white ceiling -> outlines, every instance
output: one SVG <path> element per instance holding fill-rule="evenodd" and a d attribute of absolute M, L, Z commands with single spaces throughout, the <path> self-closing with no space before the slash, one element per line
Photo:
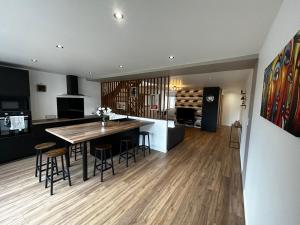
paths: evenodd
<path fill-rule="evenodd" d="M 249 55 L 258 53 L 268 30 L 278 10 L 282 0 L 155 0 L 118 0 L 103 1 L 99 0 L 25 0 L 0 0 L 0 61 L 63 74 L 72 74 L 89 77 L 88 71 L 93 72 L 93 78 L 98 78 L 139 72 L 176 66 Z M 120 9 L 124 14 L 124 19 L 121 23 L 113 18 L 114 9 Z M 64 49 L 59 49 L 55 47 L 58 43 L 64 45 Z M 32 58 L 39 59 L 37 63 L 30 62 Z M 175 59 L 170 61 L 168 55 L 174 55 Z M 122 70 L 119 65 L 125 65 Z"/>
<path fill-rule="evenodd" d="M 188 75 L 177 76 L 173 76 L 169 79 L 171 79 L 171 84 L 175 83 L 181 83 L 181 88 L 190 88 L 201 87 L 199 88 L 208 87 L 221 87 L 224 92 L 239 92 L 244 86 L 250 75 L 252 75 L 253 71 L 252 69 L 246 69 L 244 70 L 239 70 L 219 72 Z"/>

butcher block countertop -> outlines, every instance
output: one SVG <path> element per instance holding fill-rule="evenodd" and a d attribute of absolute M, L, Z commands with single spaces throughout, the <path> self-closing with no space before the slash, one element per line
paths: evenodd
<path fill-rule="evenodd" d="M 108 122 L 107 126 L 103 127 L 100 122 L 96 122 L 80 124 L 76 125 L 66 126 L 51 128 L 46 129 L 46 131 L 72 144 L 80 143 L 83 142 L 99 138 L 113 134 L 118 133 L 137 128 L 144 126 L 153 124 L 154 122 L 139 120 L 134 120 L 130 121 L 125 121 L 121 122 L 111 121 Z"/>

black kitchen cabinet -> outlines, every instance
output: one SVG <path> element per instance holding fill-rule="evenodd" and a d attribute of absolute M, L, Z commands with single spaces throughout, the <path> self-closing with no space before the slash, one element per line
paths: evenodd
<path fill-rule="evenodd" d="M 29 74 L 30 73 L 26 70 L 17 69 L 6 67 L 4 67 L 0 66 L 0 75 L 1 79 L 0 86 L 0 96 L 11 96 L 15 97 L 24 96 L 30 96 Z"/>
<path fill-rule="evenodd" d="M 73 120 L 61 122 L 46 123 L 37 125 L 32 125 L 30 134 L 27 134 L 16 136 L 4 138 L 0 138 L 0 164 L 5 163 L 26 157 L 35 155 L 35 151 L 34 146 L 37 144 L 44 142 L 53 141 L 57 143 L 56 147 L 64 147 L 65 144 L 63 140 L 45 131 L 46 128 L 65 126 L 78 124 L 82 123 L 95 122 L 100 120 L 100 118 L 96 117 L 94 118 L 83 119 L 77 120 Z M 99 127 L 100 130 L 100 124 Z"/>

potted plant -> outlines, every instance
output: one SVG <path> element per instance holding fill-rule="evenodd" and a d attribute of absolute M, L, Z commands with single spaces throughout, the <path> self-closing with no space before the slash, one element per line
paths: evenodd
<path fill-rule="evenodd" d="M 98 107 L 97 112 L 96 110 L 96 114 L 100 117 L 100 119 L 102 126 L 107 126 L 108 121 L 109 121 L 111 113 L 112 113 L 112 110 L 108 107 Z"/>

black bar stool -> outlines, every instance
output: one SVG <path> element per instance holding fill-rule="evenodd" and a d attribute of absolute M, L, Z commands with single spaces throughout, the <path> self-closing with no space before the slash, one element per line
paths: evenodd
<path fill-rule="evenodd" d="M 131 158 L 135 159 L 134 160 L 135 163 L 136 161 L 135 152 L 135 148 L 133 146 L 132 138 L 130 137 L 125 137 L 121 139 L 120 144 L 119 162 L 120 165 L 121 159 L 122 158 L 124 158 L 126 161 L 126 167 L 128 167 L 128 160 Z M 133 148 L 132 149 L 132 152 L 128 152 L 130 151 L 129 147 Z"/>
<path fill-rule="evenodd" d="M 43 169 L 44 166 L 46 166 L 46 164 L 42 159 L 43 153 L 47 152 L 48 151 L 56 145 L 56 143 L 54 142 L 46 142 L 34 146 L 34 148 L 36 151 L 36 163 L 35 172 L 35 176 L 36 178 L 39 174 L 39 182 L 41 182 L 41 180 L 42 172 L 46 170 L 45 168 Z M 55 168 L 57 164 L 55 160 L 54 166 Z M 58 173 L 57 167 L 56 169 L 56 173 Z"/>
<path fill-rule="evenodd" d="M 50 183 L 51 188 L 50 190 L 50 194 L 53 195 L 53 183 L 54 183 L 62 179 L 65 180 L 67 176 L 69 182 L 69 186 L 71 186 L 71 180 L 68 166 L 66 166 L 66 171 L 65 169 L 63 156 L 65 155 L 65 148 L 60 148 L 58 149 L 52 150 L 47 152 L 47 164 L 46 175 L 45 188 L 49 187 L 48 186 L 48 180 Z M 61 159 L 62 170 L 58 171 L 58 175 L 60 173 L 62 173 L 62 177 L 61 177 L 57 179 L 55 181 L 53 177 L 54 173 L 54 164 L 56 161 L 56 157 L 59 157 L 60 155 Z M 51 171 L 49 176 L 49 168 Z M 49 165 L 52 167 L 50 168 L 49 167 Z"/>
<path fill-rule="evenodd" d="M 77 154 L 81 154 L 82 156 L 82 152 L 83 144 L 81 143 L 73 145 L 70 146 L 71 153 L 71 157 L 73 152 L 75 156 L 75 161 L 77 161 Z"/>
<path fill-rule="evenodd" d="M 141 149 L 143 151 L 144 155 L 145 158 L 145 151 L 148 150 L 150 155 L 151 151 L 150 144 L 150 136 L 149 132 L 145 131 L 141 131 L 140 130 L 139 135 L 142 136 L 142 145 L 140 145 L 138 146 L 138 150 Z M 147 135 L 148 145 L 146 145 L 145 141 Z"/>
<path fill-rule="evenodd" d="M 112 149 L 112 145 L 110 144 L 104 144 L 100 145 L 96 145 L 95 147 L 95 151 L 94 168 L 94 177 L 96 173 L 96 169 L 100 170 L 101 174 L 101 182 L 103 182 L 103 172 L 109 169 L 113 169 L 112 170 L 113 175 L 115 175 L 114 170 L 113 160 Z M 108 163 L 107 160 L 107 151 L 109 153 L 110 161 L 112 162 Z M 97 158 L 100 159 L 100 163 L 98 165 L 97 162 Z M 99 155 L 100 153 L 100 157 Z"/>

